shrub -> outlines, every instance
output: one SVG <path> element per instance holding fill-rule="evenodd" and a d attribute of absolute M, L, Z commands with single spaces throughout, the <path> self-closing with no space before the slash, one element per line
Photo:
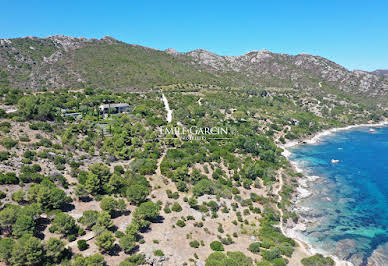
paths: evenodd
<path fill-rule="evenodd" d="M 253 253 L 259 253 L 260 251 L 260 243 L 256 242 L 252 243 L 249 245 L 249 250 Z"/>
<path fill-rule="evenodd" d="M 115 233 L 115 237 L 118 238 L 122 238 L 125 234 L 121 231 L 116 231 Z"/>
<path fill-rule="evenodd" d="M 194 209 L 198 207 L 198 201 L 194 198 L 192 197 L 188 199 L 188 203 L 192 209 L 193 207 Z"/>
<path fill-rule="evenodd" d="M 171 210 L 175 212 L 179 212 L 183 210 L 182 209 L 181 205 L 177 202 L 176 202 L 172 205 Z"/>
<path fill-rule="evenodd" d="M 199 241 L 195 240 L 193 241 L 192 241 L 189 243 L 190 247 L 194 248 L 198 248 L 200 245 Z"/>
<path fill-rule="evenodd" d="M 30 140 L 28 136 L 26 135 L 22 135 L 24 136 L 20 136 L 19 139 L 21 142 L 29 142 Z"/>
<path fill-rule="evenodd" d="M 215 251 L 224 251 L 224 249 L 223 244 L 219 241 L 214 241 L 210 243 L 210 248 Z"/>
<path fill-rule="evenodd" d="M 234 242 L 229 234 L 227 234 L 227 237 L 223 238 L 220 236 L 217 237 L 220 239 L 221 243 L 225 245 L 229 245 L 233 243 L 234 243 Z"/>
<path fill-rule="evenodd" d="M 166 191 L 168 198 L 177 199 L 179 198 L 179 193 L 177 192 L 173 192 L 170 190 L 166 190 Z"/>
<path fill-rule="evenodd" d="M 129 266 L 140 265 L 144 263 L 145 261 L 145 255 L 141 253 L 139 254 L 135 254 L 128 257 L 123 261 L 118 265 L 120 266 Z"/>
<path fill-rule="evenodd" d="M 4 161 L 9 159 L 10 155 L 11 154 L 7 151 L 0 151 L 0 161 Z"/>
<path fill-rule="evenodd" d="M 18 141 L 16 140 L 14 140 L 8 137 L 6 137 L 2 139 L 2 144 L 5 148 L 10 149 L 18 144 Z"/>
<path fill-rule="evenodd" d="M 154 250 L 153 253 L 155 256 L 164 256 L 164 254 L 162 250 L 158 249 L 159 250 Z"/>
<path fill-rule="evenodd" d="M 194 185 L 193 190 L 193 194 L 196 196 L 201 196 L 205 194 L 214 194 L 214 184 L 211 180 L 207 179 L 203 179 Z"/>
<path fill-rule="evenodd" d="M 275 260 L 273 259 L 279 258 L 281 257 L 281 253 L 279 249 L 278 248 L 274 248 L 272 249 L 268 251 L 269 250 L 264 250 L 261 252 L 263 259 L 270 261 Z"/>
<path fill-rule="evenodd" d="M 12 172 L 8 172 L 10 173 L 2 174 L 0 172 L 0 184 L 17 184 L 19 181 L 16 175 L 16 173 Z"/>
<path fill-rule="evenodd" d="M 219 207 L 217 203 L 216 202 L 212 200 L 213 201 L 209 201 L 207 204 L 207 205 L 211 210 L 216 212 L 217 210 L 218 212 Z"/>
<path fill-rule="evenodd" d="M 234 265 L 245 266 L 249 266 L 253 265 L 252 263 L 252 259 L 248 257 L 244 254 L 241 252 L 228 252 L 225 254 L 221 252 L 212 252 L 206 260 L 206 265 Z"/>
<path fill-rule="evenodd" d="M 182 227 L 186 226 L 186 223 L 182 220 L 178 220 L 176 223 L 177 226 Z"/>
<path fill-rule="evenodd" d="M 78 248 L 80 251 L 84 251 L 84 250 L 88 249 L 89 245 L 88 245 L 87 241 L 82 239 L 83 240 L 78 240 L 77 243 Z"/>
<path fill-rule="evenodd" d="M 25 192 L 23 190 L 19 190 L 17 191 L 14 193 L 13 193 L 11 197 L 12 199 L 13 200 L 19 203 L 23 202 L 24 200 Z"/>
<path fill-rule="evenodd" d="M 283 258 L 274 258 L 276 259 L 272 260 L 273 265 L 276 266 L 283 266 L 287 265 L 287 260 Z"/>
<path fill-rule="evenodd" d="M 188 190 L 188 186 L 187 188 L 186 182 L 182 181 L 178 181 L 175 185 L 176 185 L 177 190 L 181 192 L 187 192 Z"/>
<path fill-rule="evenodd" d="M 163 210 L 165 210 L 163 211 L 167 214 L 171 213 L 171 210 L 168 205 L 166 205 Z"/>
<path fill-rule="evenodd" d="M 333 265 L 335 264 L 333 260 L 329 257 L 324 257 L 324 256 L 320 254 L 316 254 L 316 255 L 302 259 L 301 262 L 304 266 L 320 266 Z"/>

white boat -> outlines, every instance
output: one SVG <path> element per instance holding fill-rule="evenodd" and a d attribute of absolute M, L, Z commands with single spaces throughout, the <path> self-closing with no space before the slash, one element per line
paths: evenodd
<path fill-rule="evenodd" d="M 376 132 L 376 130 L 372 128 L 371 129 L 370 127 L 369 132 L 374 133 Z"/>
<path fill-rule="evenodd" d="M 331 158 L 331 163 L 334 163 L 332 164 L 337 163 L 339 162 L 339 160 L 333 159 L 332 159 Z"/>

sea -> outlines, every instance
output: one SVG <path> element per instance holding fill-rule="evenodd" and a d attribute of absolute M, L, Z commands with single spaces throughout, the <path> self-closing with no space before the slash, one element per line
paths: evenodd
<path fill-rule="evenodd" d="M 306 227 L 298 232 L 301 238 L 312 246 L 315 250 L 333 255 L 342 260 L 350 261 L 353 265 L 388 265 L 388 127 L 362 127 L 336 132 L 319 138 L 319 142 L 312 144 L 301 144 L 288 149 L 291 153 L 289 158 L 293 164 L 309 177 L 307 180 L 302 180 L 300 189 L 304 191 L 304 197 L 297 200 L 296 209 Z"/>

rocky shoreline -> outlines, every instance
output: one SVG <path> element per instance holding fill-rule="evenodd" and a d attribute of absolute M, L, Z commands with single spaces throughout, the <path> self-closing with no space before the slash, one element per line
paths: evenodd
<path fill-rule="evenodd" d="M 348 130 L 361 127 L 380 127 L 388 125 L 388 120 L 378 123 L 352 125 L 339 128 L 334 128 L 325 130 L 307 138 L 289 142 L 280 146 L 284 150 L 282 154 L 284 156 L 289 160 L 291 165 L 295 172 L 302 173 L 303 177 L 298 180 L 299 185 L 294 193 L 292 201 L 294 204 L 291 211 L 295 211 L 298 215 L 299 220 L 297 224 L 289 221 L 283 229 L 284 233 L 289 237 L 294 239 L 306 247 L 303 249 L 307 252 L 306 256 L 311 256 L 317 253 L 320 253 L 331 257 L 336 263 L 336 265 L 350 266 L 355 264 L 349 261 L 342 260 L 337 256 L 326 251 L 314 248 L 308 240 L 303 237 L 302 232 L 306 230 L 309 225 L 319 222 L 320 218 L 311 213 L 312 209 L 296 205 L 301 200 L 311 196 L 313 192 L 309 189 L 312 182 L 315 182 L 322 177 L 305 174 L 307 173 L 304 168 L 299 164 L 290 160 L 292 154 L 288 149 L 292 147 L 303 144 L 314 144 L 319 142 L 322 137 L 330 135 L 336 132 Z M 343 243 L 344 248 L 352 243 Z M 371 258 L 367 261 L 376 261 L 376 259 Z M 377 263 L 372 265 L 378 265 Z"/>

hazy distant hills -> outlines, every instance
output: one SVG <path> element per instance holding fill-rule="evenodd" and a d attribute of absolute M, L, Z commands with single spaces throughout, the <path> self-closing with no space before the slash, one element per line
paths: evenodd
<path fill-rule="evenodd" d="M 364 71 L 350 71 L 339 65 L 322 57 L 305 54 L 293 55 L 272 53 L 266 50 L 252 51 L 240 56 L 221 56 L 205 50 L 200 49 L 184 53 L 179 53 L 172 49 L 161 51 L 155 49 L 124 43 L 109 37 L 105 37 L 101 39 L 89 39 L 64 36 L 53 36 L 45 38 L 28 37 L 13 39 L 0 39 L 0 86 L 6 86 L 25 89 L 54 88 L 76 88 L 88 86 L 99 88 L 124 89 L 133 88 L 146 88 L 158 85 L 187 82 L 224 86 L 269 87 L 288 87 L 304 89 L 330 89 L 339 90 L 351 95 L 376 98 L 386 97 L 388 93 L 388 83 L 387 70 L 378 70 L 372 73 Z"/>
<path fill-rule="evenodd" d="M 388 77 L 388 70 L 376 70 L 371 73 L 373 73 L 378 75 L 382 75 L 383 76 Z"/>

